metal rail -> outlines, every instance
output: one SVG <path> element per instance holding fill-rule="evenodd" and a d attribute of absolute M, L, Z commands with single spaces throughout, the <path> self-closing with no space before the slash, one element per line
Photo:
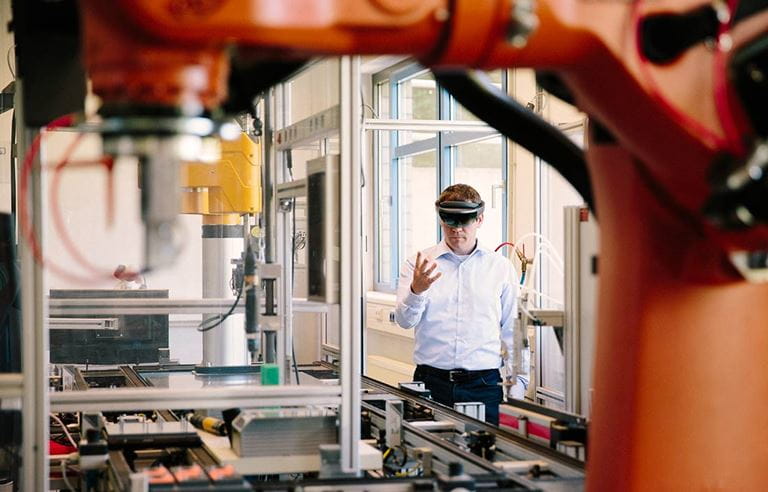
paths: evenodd
<path fill-rule="evenodd" d="M 221 298 L 195 299 L 148 299 L 49 299 L 49 316 L 56 316 L 121 315 L 191 314 L 197 314 L 209 312 L 226 311 L 232 306 L 232 299 Z M 331 305 L 312 301 L 293 299 L 293 312 L 304 312 L 327 313 L 331 309 Z M 245 301 L 241 299 L 233 312 L 237 314 L 245 312 Z"/>
<path fill-rule="evenodd" d="M 465 132 L 487 132 L 489 135 L 494 134 L 499 134 L 497 130 L 491 127 L 487 123 L 480 121 L 460 121 L 438 120 L 403 120 L 381 119 L 366 119 L 364 122 L 364 130 L 371 130 L 409 131 L 422 132 L 458 131 Z"/>
<path fill-rule="evenodd" d="M 474 429 L 487 431 L 492 433 L 500 440 L 507 441 L 510 446 L 514 446 L 525 452 L 542 456 L 561 465 L 583 473 L 585 468 L 585 463 L 550 448 L 524 438 L 506 430 L 466 416 L 434 401 L 422 398 L 372 379 L 362 375 L 363 385 L 377 390 L 395 395 L 399 398 L 431 409 L 437 419 L 445 419 L 459 422 L 463 425 L 471 425 Z"/>
<path fill-rule="evenodd" d="M 60 392 L 50 394 L 50 407 L 53 412 L 100 411 L 135 411 L 151 409 L 203 408 L 208 409 L 223 409 L 237 407 L 294 406 L 298 404 L 307 405 L 339 405 L 341 401 L 341 390 L 339 386 L 320 386 L 316 387 L 296 386 L 253 386 L 251 387 L 213 387 L 201 389 L 173 390 L 160 388 L 118 389 Z"/>
<path fill-rule="evenodd" d="M 23 375 L 18 373 L 9 373 L 5 374 L 0 374 L 0 398 L 14 398 L 21 397 L 23 392 Z"/>

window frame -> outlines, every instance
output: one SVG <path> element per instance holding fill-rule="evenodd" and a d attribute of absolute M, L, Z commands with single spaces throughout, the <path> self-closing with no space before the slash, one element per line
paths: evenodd
<path fill-rule="evenodd" d="M 400 266 L 408 253 L 403 252 L 403 237 L 399 229 L 404 210 L 401 200 L 401 161 L 407 157 L 434 150 L 437 158 L 435 188 L 436 194 L 454 182 L 457 156 L 456 146 L 501 135 L 502 189 L 502 236 L 506 238 L 508 233 L 508 183 L 509 143 L 505 136 L 493 131 L 457 131 L 435 130 L 435 137 L 399 145 L 400 130 L 390 130 L 375 130 L 372 138 L 373 148 L 373 234 L 375 247 L 373 285 L 375 291 L 394 293 L 397 288 Z M 371 76 L 375 114 L 380 114 L 381 90 L 388 82 L 389 120 L 400 120 L 399 100 L 401 84 L 428 71 L 428 69 L 411 60 L 406 60 Z M 389 138 L 389 163 L 390 250 L 389 281 L 382 281 L 382 248 L 378 247 L 382 244 L 380 221 L 382 201 L 380 177 L 383 167 L 380 149 L 382 138 Z M 461 121 L 454 118 L 459 104 L 449 93 L 436 82 L 436 102 L 438 119 L 442 121 Z M 509 84 L 509 73 L 505 69 L 502 73 L 502 90 L 506 92 Z M 436 237 L 442 241 L 442 230 L 435 216 Z"/>

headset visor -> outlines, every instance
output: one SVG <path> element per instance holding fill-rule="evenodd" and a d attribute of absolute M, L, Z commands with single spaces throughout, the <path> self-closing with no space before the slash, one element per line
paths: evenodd
<path fill-rule="evenodd" d="M 477 203 L 464 201 L 445 201 L 440 203 L 436 206 L 439 217 L 444 224 L 450 227 L 463 227 L 474 222 L 484 209 L 484 202 Z"/>

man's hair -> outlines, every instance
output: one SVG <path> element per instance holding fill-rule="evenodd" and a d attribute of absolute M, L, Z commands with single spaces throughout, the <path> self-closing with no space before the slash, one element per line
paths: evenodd
<path fill-rule="evenodd" d="M 435 203 L 437 207 L 441 202 L 450 201 L 466 201 L 476 203 L 481 203 L 481 198 L 479 193 L 471 186 L 464 184 L 454 184 L 444 189 Z"/>

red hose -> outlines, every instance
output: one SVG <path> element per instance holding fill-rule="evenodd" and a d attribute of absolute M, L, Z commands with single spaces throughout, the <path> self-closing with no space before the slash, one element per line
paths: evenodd
<path fill-rule="evenodd" d="M 37 237 L 31 225 L 28 207 L 29 179 L 34 167 L 34 160 L 39 153 L 43 132 L 59 128 L 72 126 L 76 121 L 75 114 L 68 114 L 53 121 L 47 125 L 36 135 L 25 156 L 20 173 L 19 186 L 19 221 L 21 233 L 29 245 L 35 261 L 40 265 L 60 277 L 66 278 L 77 283 L 89 283 L 99 280 L 106 280 L 114 278 L 113 272 L 96 268 L 81 255 L 65 228 L 60 211 L 57 205 L 61 171 L 68 165 L 73 164 L 68 159 L 80 141 L 83 135 L 78 135 L 65 151 L 64 155 L 54 168 L 54 172 L 50 195 L 51 201 L 53 205 L 52 214 L 54 224 L 69 254 L 83 266 L 95 274 L 90 278 L 67 270 L 45 258 Z M 88 163 L 78 163 L 78 165 L 90 165 L 97 164 L 104 165 L 110 174 L 113 168 L 113 158 L 104 156 L 101 160 Z M 111 214 L 111 199 L 108 199 Z M 111 194 L 111 187 L 107 190 Z"/>

